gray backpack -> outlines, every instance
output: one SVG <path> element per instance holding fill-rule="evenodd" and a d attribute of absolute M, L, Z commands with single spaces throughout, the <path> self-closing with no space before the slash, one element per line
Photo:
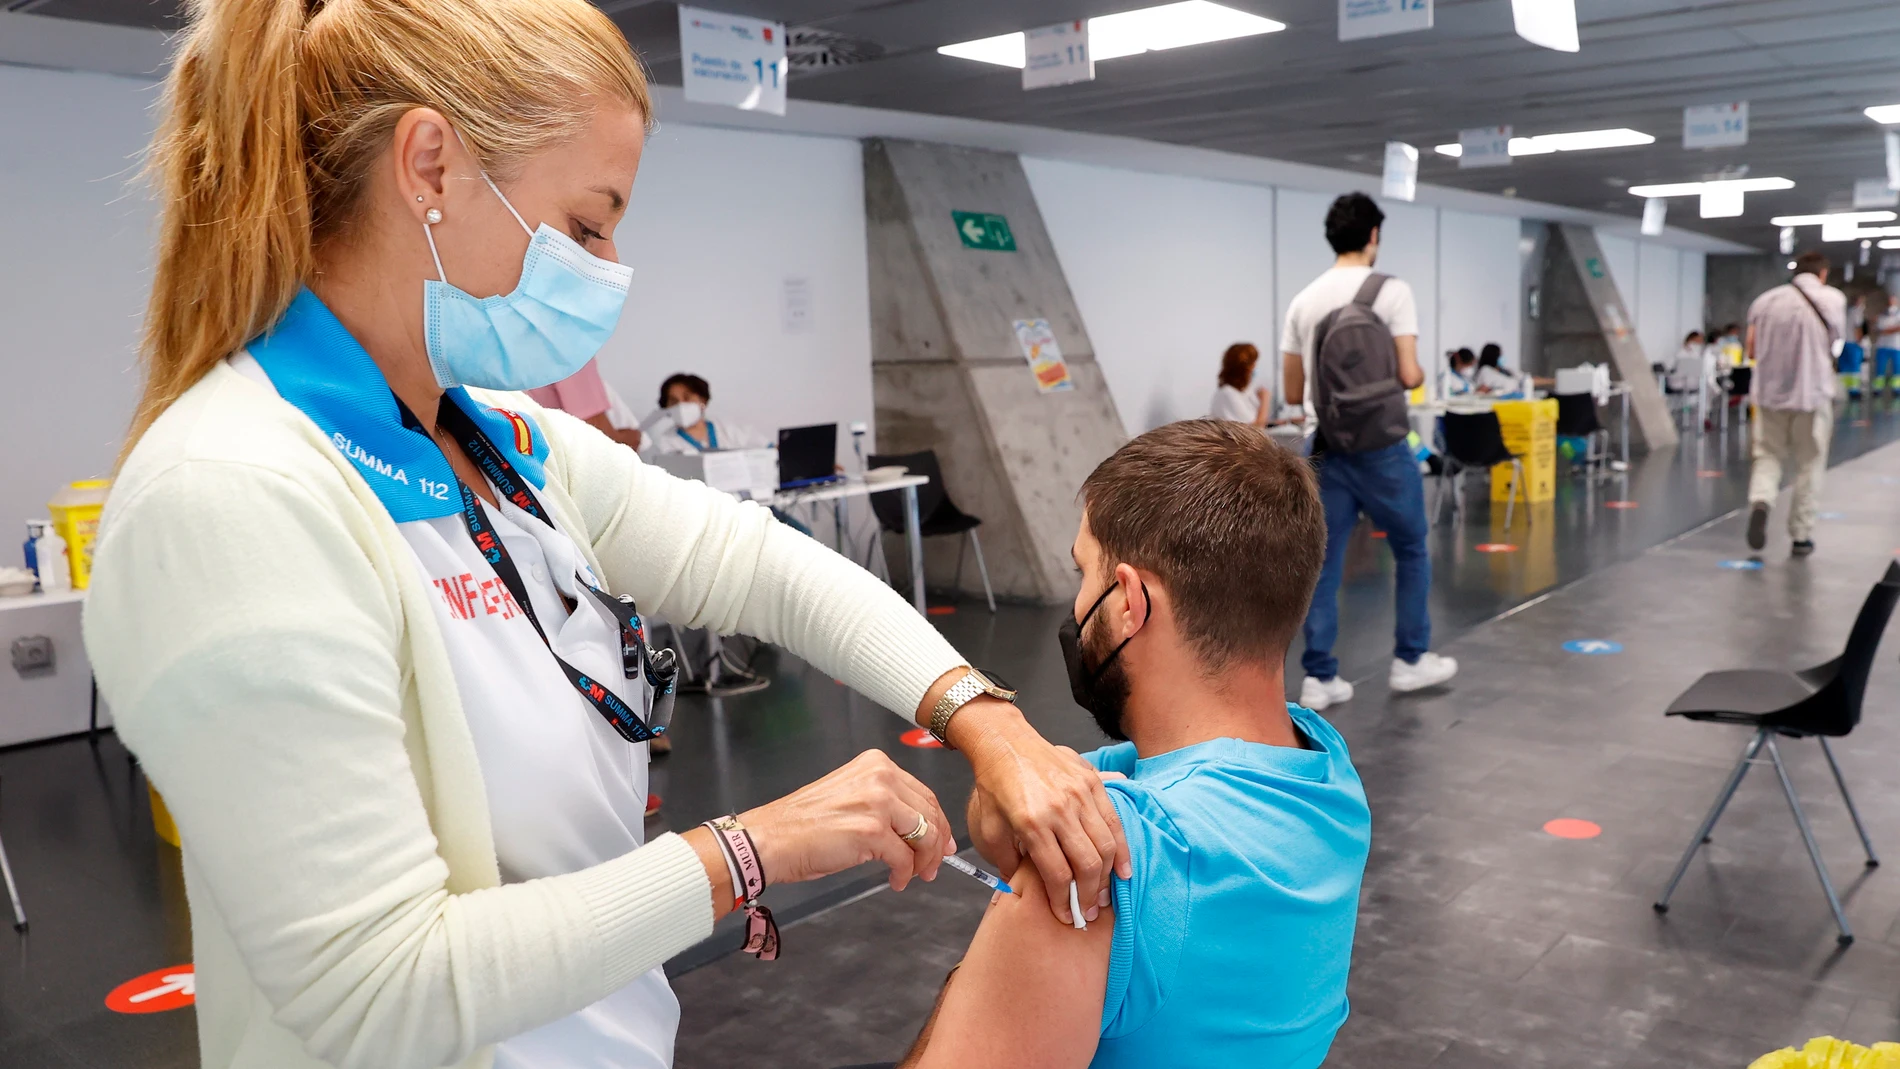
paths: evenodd
<path fill-rule="evenodd" d="M 1390 329 L 1375 315 L 1372 305 L 1388 276 L 1372 272 L 1349 303 L 1325 316 L 1317 326 L 1315 337 L 1314 397 L 1319 431 L 1329 452 L 1360 453 L 1383 448 L 1406 438 L 1410 430 L 1405 392 L 1399 381 L 1396 348 Z"/>

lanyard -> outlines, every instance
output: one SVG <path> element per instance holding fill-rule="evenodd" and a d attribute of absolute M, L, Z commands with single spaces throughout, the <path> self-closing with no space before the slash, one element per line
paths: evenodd
<path fill-rule="evenodd" d="M 613 596 L 577 576 L 582 585 L 620 627 L 623 662 L 628 678 L 643 677 L 661 697 L 644 719 L 602 683 L 575 668 L 555 652 L 508 549 L 495 530 L 480 499 L 466 483 L 458 478 L 464 524 L 472 543 L 494 569 L 568 680 L 622 738 L 630 742 L 643 742 L 664 733 L 672 715 L 677 673 L 676 657 L 671 649 L 655 651 L 647 644 L 644 626 L 630 595 Z M 453 434 L 495 487 L 498 495 L 553 529 L 554 523 L 527 483 L 467 414 L 445 395 L 438 411 L 438 422 Z M 404 422 L 420 433 L 428 432 L 398 398 Z"/>
<path fill-rule="evenodd" d="M 719 450 L 716 427 L 709 419 L 706 423 L 708 439 L 706 444 L 702 445 L 688 434 L 684 428 L 676 428 L 676 434 L 696 451 L 702 452 L 710 450 Z"/>

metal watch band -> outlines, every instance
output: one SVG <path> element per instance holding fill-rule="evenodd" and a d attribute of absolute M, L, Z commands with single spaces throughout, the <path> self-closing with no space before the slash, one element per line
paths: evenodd
<path fill-rule="evenodd" d="M 980 695 L 991 694 L 1005 700 L 1013 700 L 1013 693 L 996 688 L 978 671 L 972 667 L 938 701 L 933 708 L 928 728 L 929 734 L 944 746 L 953 748 L 947 737 L 947 729 L 950 721 L 956 712 Z"/>

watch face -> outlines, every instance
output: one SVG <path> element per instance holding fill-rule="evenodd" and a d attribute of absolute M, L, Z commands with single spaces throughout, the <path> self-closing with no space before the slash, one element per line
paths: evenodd
<path fill-rule="evenodd" d="M 1008 692 L 1012 697 L 1017 690 L 998 675 L 988 670 L 973 668 L 977 675 L 992 688 Z"/>

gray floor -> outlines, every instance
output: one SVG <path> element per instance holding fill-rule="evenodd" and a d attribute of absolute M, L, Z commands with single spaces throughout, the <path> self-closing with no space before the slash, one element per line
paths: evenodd
<path fill-rule="evenodd" d="M 1718 562 L 1747 556 L 1733 516 L 1584 577 L 1508 617 L 1479 625 L 1444 647 L 1467 667 L 1450 691 L 1395 698 L 1376 679 L 1330 717 L 1347 735 L 1372 800 L 1376 825 L 1353 969 L 1353 1013 L 1327 1064 L 1341 1069 L 1744 1066 L 1763 1052 L 1827 1033 L 1864 1043 L 1900 1039 L 1900 874 L 1863 867 L 1857 841 L 1815 743 L 1788 742 L 1791 771 L 1860 939 L 1843 949 L 1773 776 L 1752 773 L 1664 917 L 1650 905 L 1745 739 L 1741 730 L 1663 718 L 1660 710 L 1705 669 L 1814 664 L 1837 655 L 1855 610 L 1900 545 L 1900 448 L 1882 449 L 1831 472 L 1816 557 L 1794 562 L 1778 529 L 1761 572 L 1724 570 Z M 950 879 L 901 894 L 880 893 L 792 928 L 778 963 L 728 957 L 675 979 L 685 1013 L 677 1064 L 823 1066 L 900 1057 L 981 914 L 982 889 Z M 1900 856 L 1899 675 L 1889 644 L 1871 679 L 1866 723 L 1836 748 L 1877 843 Z M 1561 841 L 1540 830 L 1553 817 L 1580 817 L 1603 825 L 1601 838 Z M 1559 648 L 1575 637 L 1622 642 L 1617 656 L 1576 656 Z"/>
<path fill-rule="evenodd" d="M 1713 562 L 1740 553 L 1735 521 L 1662 545 L 1741 505 L 1746 468 L 1743 435 L 1701 436 L 1602 485 L 1563 479 L 1558 499 L 1504 531 L 1475 493 L 1465 522 L 1435 529 L 1433 610 L 1440 645 L 1466 663 L 1454 691 L 1395 702 L 1379 686 L 1391 636 L 1391 555 L 1366 527 L 1355 533 L 1342 598 L 1342 656 L 1348 676 L 1375 680 L 1334 716 L 1353 744 L 1375 804 L 1375 842 L 1355 971 L 1354 1010 L 1332 1066 L 1740 1066 L 1767 1048 L 1830 1030 L 1865 1042 L 1895 1036 L 1900 894 L 1884 871 L 1860 882 L 1853 838 L 1815 754 L 1795 746 L 1796 770 L 1862 941 L 1835 956 L 1825 908 L 1771 779 L 1753 777 L 1666 921 L 1646 905 L 1742 742 L 1728 730 L 1661 721 L 1659 708 L 1702 669 L 1832 657 L 1858 600 L 1896 545 L 1900 407 L 1887 400 L 1851 406 L 1837 423 L 1832 481 L 1819 556 L 1794 564 L 1778 549 L 1762 573 L 1721 572 Z M 125 979 L 190 959 L 178 853 L 154 840 L 142 782 L 110 733 L 93 750 L 82 739 L 0 751 L 0 821 L 34 925 L 24 938 L 0 929 L 0 1069 L 184 1069 L 197 1064 L 195 1022 L 188 1010 L 129 1017 L 106 1011 L 103 994 Z M 900 1055 L 979 918 L 984 892 L 961 878 L 839 906 L 878 882 L 860 871 L 770 893 L 788 928 L 785 958 L 769 965 L 725 954 L 737 941 L 730 930 L 670 963 L 684 1006 L 681 1066 L 831 1066 Z M 784 794 L 870 746 L 888 750 L 957 810 L 970 782 L 959 755 L 901 746 L 902 722 L 817 671 L 767 653 L 771 689 L 725 702 L 682 701 L 675 754 L 655 767 L 665 805 L 653 828 L 683 827 Z M 1069 700 L 1053 634 L 1061 609 L 1006 608 L 993 617 L 966 600 L 955 615 L 931 617 L 961 650 L 1023 687 L 1025 712 L 1045 735 L 1081 748 L 1102 740 Z M 1869 724 L 1840 750 L 1878 840 L 1900 852 L 1900 789 L 1878 778 L 1899 752 L 1888 715 L 1900 693 L 1894 664 L 1875 672 Z M 1551 816 L 1582 816 L 1605 825 L 1600 840 L 1558 843 L 1536 830 Z M 1572 637 L 1611 637 L 1628 648 L 1616 658 L 1565 658 L 1554 644 Z M 1520 547 L 1512 554 L 1480 555 L 1474 545 L 1505 540 Z M 1497 623 L 1495 615 L 1553 590 L 1546 600 Z"/>

